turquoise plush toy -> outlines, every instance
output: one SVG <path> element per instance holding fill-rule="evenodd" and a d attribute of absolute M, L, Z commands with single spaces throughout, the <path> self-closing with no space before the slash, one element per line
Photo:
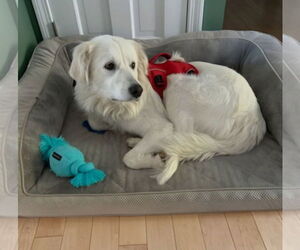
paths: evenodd
<path fill-rule="evenodd" d="M 51 169 L 57 176 L 62 177 L 74 177 L 69 182 L 76 188 L 85 186 L 89 186 L 98 182 L 102 181 L 106 176 L 104 172 L 100 170 L 95 168 L 93 162 L 86 163 L 83 154 L 78 149 L 72 146 L 66 141 L 61 137 L 51 137 L 47 135 L 43 134 L 40 137 L 40 151 L 44 160 L 49 162 L 49 165 Z"/>

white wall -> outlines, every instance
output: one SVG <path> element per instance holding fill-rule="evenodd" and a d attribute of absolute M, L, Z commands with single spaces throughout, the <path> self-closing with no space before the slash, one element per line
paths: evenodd
<path fill-rule="evenodd" d="M 17 9 L 15 0 L 0 0 L 0 79 L 6 74 L 17 52 Z"/>

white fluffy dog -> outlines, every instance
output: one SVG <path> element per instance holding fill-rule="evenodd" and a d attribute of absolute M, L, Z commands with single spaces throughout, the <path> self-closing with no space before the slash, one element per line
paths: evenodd
<path fill-rule="evenodd" d="M 164 93 L 163 101 L 152 88 L 147 78 L 148 60 L 141 46 L 134 41 L 112 36 L 104 35 L 80 44 L 74 50 L 72 63 L 69 72 L 72 78 L 78 82 L 75 88 L 75 97 L 81 108 L 87 113 L 90 125 L 95 129 L 118 129 L 140 137 L 128 139 L 128 145 L 133 148 L 125 154 L 123 161 L 130 168 L 136 169 L 147 168 L 161 168 L 162 170 L 156 177 L 159 184 L 163 184 L 171 178 L 181 161 L 196 159 L 205 160 L 217 155 L 239 154 L 250 150 L 262 140 L 266 130 L 266 126 L 256 98 L 247 81 L 239 74 L 230 68 L 203 62 L 190 62 L 200 71 L 199 75 L 172 74 L 168 78 L 168 86 Z M 174 54 L 171 60 L 184 60 L 178 54 Z M 166 157 L 165 162 L 160 157 L 159 152 L 164 152 Z"/>

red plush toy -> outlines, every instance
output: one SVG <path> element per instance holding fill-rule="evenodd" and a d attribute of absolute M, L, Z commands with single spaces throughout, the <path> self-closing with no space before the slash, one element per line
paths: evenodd
<path fill-rule="evenodd" d="M 199 71 L 192 65 L 183 61 L 179 60 L 172 60 L 171 55 L 167 53 L 160 53 L 151 58 L 149 62 L 148 73 L 148 78 L 154 90 L 158 93 L 161 98 L 163 98 L 163 93 L 167 86 L 167 76 L 171 74 L 194 74 L 198 75 Z M 157 61 L 160 57 L 164 57 L 166 59 L 165 61 L 161 63 L 157 63 Z"/>

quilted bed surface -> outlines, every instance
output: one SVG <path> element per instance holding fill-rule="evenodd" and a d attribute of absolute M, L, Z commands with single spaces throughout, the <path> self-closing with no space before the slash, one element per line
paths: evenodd
<path fill-rule="evenodd" d="M 281 185 L 281 149 L 277 142 L 268 134 L 260 145 L 250 152 L 241 155 L 216 157 L 210 160 L 202 162 L 198 161 L 190 161 L 183 164 L 172 178 L 164 185 L 158 185 L 155 179 L 150 177 L 155 173 L 154 170 L 133 170 L 126 167 L 122 161 L 122 157 L 129 149 L 126 144 L 126 139 L 129 135 L 108 131 L 104 135 L 91 133 L 84 128 L 81 124 L 86 118 L 80 111 L 75 103 L 72 103 L 67 115 L 62 132 L 63 137 L 82 151 L 86 155 L 86 160 L 94 162 L 97 167 L 104 170 L 108 176 L 105 181 L 87 188 L 74 189 L 65 178 L 58 178 L 46 167 L 37 183 L 31 191 L 37 193 L 45 193 L 49 194 L 54 193 L 105 193 L 166 191 L 178 190 L 211 189 L 260 187 L 277 187 Z"/>

